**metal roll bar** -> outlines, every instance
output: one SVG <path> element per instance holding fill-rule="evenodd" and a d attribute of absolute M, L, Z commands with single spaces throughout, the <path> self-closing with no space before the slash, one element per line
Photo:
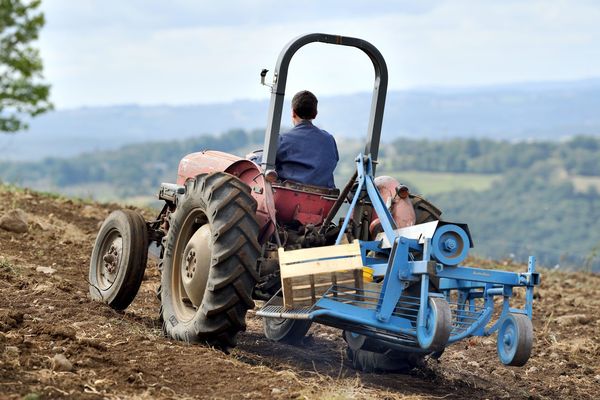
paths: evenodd
<path fill-rule="evenodd" d="M 387 66 L 383 57 L 377 48 L 365 40 L 351 37 L 318 33 L 313 33 L 299 36 L 288 43 L 280 53 L 274 73 L 274 79 L 272 88 L 264 146 L 264 152 L 261 164 L 263 171 L 275 169 L 275 162 L 286 86 L 288 73 L 288 67 L 293 56 L 299 49 L 307 44 L 315 42 L 354 47 L 363 51 L 372 61 L 375 73 L 374 87 L 367 133 L 367 139 L 364 154 L 370 156 L 372 160 L 376 161 L 378 153 L 388 80 Z"/>

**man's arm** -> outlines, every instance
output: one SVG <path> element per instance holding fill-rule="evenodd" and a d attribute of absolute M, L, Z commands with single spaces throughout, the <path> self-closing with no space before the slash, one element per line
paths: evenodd
<path fill-rule="evenodd" d="M 277 153 L 276 154 L 276 168 L 277 170 L 281 162 L 285 160 L 289 146 L 289 140 L 287 139 L 287 135 L 283 134 L 285 135 L 280 134 L 279 136 Z"/>

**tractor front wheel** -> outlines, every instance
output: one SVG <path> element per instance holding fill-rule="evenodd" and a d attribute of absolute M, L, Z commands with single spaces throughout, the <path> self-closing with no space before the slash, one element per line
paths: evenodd
<path fill-rule="evenodd" d="M 260 249 L 258 242 L 258 224 L 256 220 L 256 202 L 251 195 L 249 187 L 232 175 L 218 172 L 209 174 L 202 174 L 187 182 L 185 194 L 179 200 L 176 211 L 170 216 L 170 227 L 164 242 L 164 255 L 161 261 L 161 313 L 165 333 L 174 339 L 189 342 L 203 342 L 225 350 L 235 346 L 236 333 L 246 329 L 245 318 L 247 310 L 253 308 L 252 292 L 257 279 L 256 264 Z"/>
<path fill-rule="evenodd" d="M 93 299 L 105 302 L 114 309 L 121 310 L 126 309 L 134 299 L 138 291 L 146 268 L 148 247 L 148 235 L 145 221 L 140 213 L 130 210 L 124 209 L 112 212 L 102 224 L 94 245 L 90 262 L 89 277 L 90 294 Z"/>

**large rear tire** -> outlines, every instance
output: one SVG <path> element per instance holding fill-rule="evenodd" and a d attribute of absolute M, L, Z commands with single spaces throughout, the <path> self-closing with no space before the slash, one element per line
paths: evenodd
<path fill-rule="evenodd" d="M 94 245 L 90 262 L 89 277 L 89 286 L 92 299 L 105 302 L 114 309 L 121 310 L 126 309 L 134 299 L 139 289 L 147 262 L 148 242 L 147 228 L 143 217 L 137 212 L 130 210 L 125 209 L 112 212 L 106 219 L 100 229 Z"/>
<path fill-rule="evenodd" d="M 186 182 L 186 192 L 179 200 L 176 211 L 170 216 L 170 227 L 164 243 L 165 247 L 161 267 L 161 313 L 165 333 L 174 339 L 189 342 L 202 342 L 225 350 L 235 346 L 237 333 L 246 329 L 245 318 L 247 310 L 254 307 L 252 292 L 257 279 L 256 263 L 260 252 L 258 241 L 258 224 L 256 220 L 256 202 L 250 194 L 250 188 L 234 176 L 221 172 L 200 175 Z"/>

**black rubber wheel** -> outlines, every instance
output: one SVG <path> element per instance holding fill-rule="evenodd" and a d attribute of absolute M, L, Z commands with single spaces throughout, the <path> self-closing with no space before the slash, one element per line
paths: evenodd
<path fill-rule="evenodd" d="M 252 292 L 258 277 L 256 269 L 257 261 L 261 248 L 258 243 L 258 224 L 256 218 L 256 202 L 251 195 L 249 187 L 232 175 L 221 172 L 200 175 L 186 182 L 186 192 L 180 199 L 176 210 L 170 217 L 170 227 L 164 241 L 164 253 L 161 263 L 161 314 L 165 334 L 177 340 L 204 343 L 226 350 L 235 346 L 237 333 L 246 329 L 245 318 L 247 310 L 253 308 Z M 198 264 L 199 272 L 204 275 L 201 287 L 195 287 L 193 293 L 187 293 L 186 279 L 190 257 L 185 255 L 194 235 L 205 230 L 206 251 L 198 253 L 198 260 L 194 257 L 194 275 Z"/>
<path fill-rule="evenodd" d="M 300 344 L 311 326 L 312 321 L 308 320 L 302 320 L 278 318 L 263 318 L 263 327 L 265 335 L 268 339 L 278 342 L 294 345 Z"/>
<path fill-rule="evenodd" d="M 309 330 L 312 324 L 312 320 L 302 320 L 279 318 L 269 318 L 263 317 L 263 330 L 265 335 L 269 340 L 294 345 L 299 344 Z M 275 299 L 280 301 L 279 304 L 282 304 L 282 299 L 278 297 Z"/>
<path fill-rule="evenodd" d="M 148 234 L 144 218 L 137 212 L 125 209 L 112 212 L 106 219 L 100 229 L 95 242 L 90 262 L 89 277 L 90 294 L 92 299 L 102 301 L 117 310 L 122 310 L 128 307 L 134 299 L 139 289 L 147 263 L 148 243 Z"/>
<path fill-rule="evenodd" d="M 347 346 L 346 352 L 347 356 L 351 363 L 353 368 L 360 371 L 371 373 L 381 373 L 406 372 L 417 367 L 424 365 L 424 355 L 419 353 L 402 352 L 397 350 L 389 349 L 383 352 L 370 351 L 361 349 L 354 350 Z"/>
<path fill-rule="evenodd" d="M 437 351 L 443 350 L 447 344 L 452 330 L 452 316 L 450 307 L 448 303 L 444 298 L 438 297 L 429 297 L 428 302 L 428 312 L 425 318 L 425 325 L 422 329 L 417 327 L 417 339 L 419 344 L 422 349 Z"/>

